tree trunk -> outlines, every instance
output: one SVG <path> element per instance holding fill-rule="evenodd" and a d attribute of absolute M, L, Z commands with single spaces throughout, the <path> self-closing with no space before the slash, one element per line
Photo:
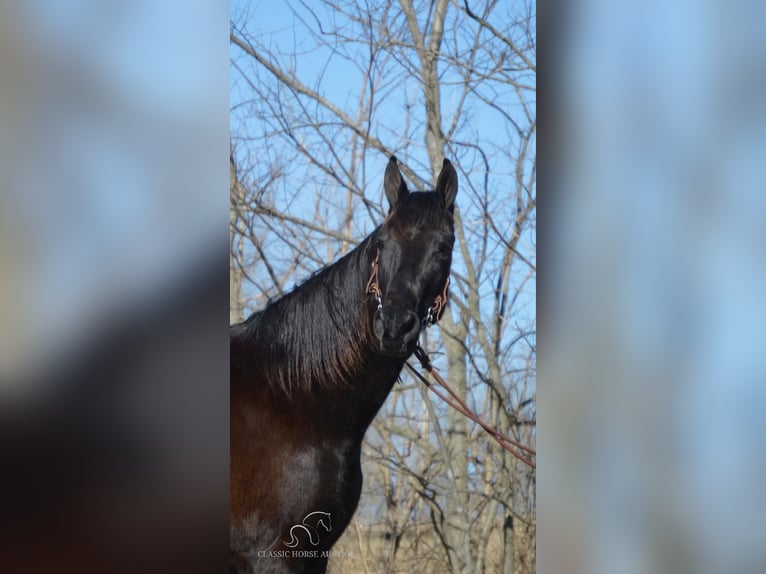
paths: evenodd
<path fill-rule="evenodd" d="M 230 263 L 229 267 L 230 273 L 230 325 L 243 321 L 243 314 L 241 297 L 242 285 L 242 272 L 237 260 L 238 256 L 241 255 L 241 240 L 235 232 L 237 217 L 237 212 L 235 206 L 239 198 L 239 189 L 235 165 L 232 157 L 230 155 L 230 196 L 231 200 L 230 213 Z"/>
<path fill-rule="evenodd" d="M 508 514 L 506 517 L 503 529 L 503 574 L 514 574 L 514 550 L 514 528 L 512 515 Z"/>

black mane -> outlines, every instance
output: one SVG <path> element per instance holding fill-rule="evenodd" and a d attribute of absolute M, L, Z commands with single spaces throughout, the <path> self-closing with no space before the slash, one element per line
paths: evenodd
<path fill-rule="evenodd" d="M 253 363 L 272 387 L 272 391 L 291 395 L 296 392 L 310 392 L 314 386 L 327 389 L 350 386 L 355 377 L 360 375 L 360 366 L 372 336 L 366 304 L 365 284 L 369 274 L 370 247 L 373 234 L 336 262 L 316 272 L 286 295 L 269 303 L 263 310 L 254 313 L 244 322 L 231 327 L 232 353 L 258 350 L 256 356 L 241 358 Z M 300 325 L 300 328 L 286 328 L 286 325 Z"/>

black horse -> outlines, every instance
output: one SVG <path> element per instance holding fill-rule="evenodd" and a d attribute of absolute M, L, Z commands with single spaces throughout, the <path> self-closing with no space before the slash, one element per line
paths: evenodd
<path fill-rule="evenodd" d="M 414 352 L 421 328 L 437 318 L 444 306 L 454 240 L 453 209 L 458 186 L 455 168 L 446 159 L 433 192 L 409 192 L 394 158 L 390 157 L 383 184 L 391 208 L 383 224 L 339 261 L 320 271 L 290 293 L 231 328 L 230 495 L 231 572 L 278 572 L 325 573 L 328 552 L 348 525 L 358 505 L 362 484 L 360 453 L 364 434 L 388 395 L 407 358 Z"/>

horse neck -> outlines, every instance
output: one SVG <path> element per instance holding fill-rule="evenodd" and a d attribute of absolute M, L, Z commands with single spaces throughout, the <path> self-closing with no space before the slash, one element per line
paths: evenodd
<path fill-rule="evenodd" d="M 328 324 L 322 326 L 318 320 L 308 327 L 314 340 L 326 343 L 318 355 L 311 354 L 311 361 L 321 357 L 327 360 L 321 362 L 327 366 L 319 384 L 310 394 L 311 400 L 337 424 L 339 418 L 344 418 L 352 425 L 365 430 L 387 397 L 403 366 L 403 360 L 385 357 L 378 351 L 378 343 L 372 333 L 371 318 L 372 309 L 365 288 L 370 272 L 370 240 L 367 239 L 350 253 L 315 277 L 317 284 L 326 286 L 326 290 L 314 288 L 309 291 L 320 300 L 315 302 L 320 309 L 325 305 L 338 304 L 342 306 L 342 313 L 330 313 L 334 319 L 331 323 L 333 333 L 329 337 L 326 331 Z M 339 381 L 336 364 L 343 365 L 344 376 Z M 337 299 L 332 294 L 343 293 L 342 299 Z"/>
<path fill-rule="evenodd" d="M 271 393 L 277 401 L 288 397 L 296 404 L 314 405 L 319 410 L 330 409 L 334 416 L 363 421 L 369 418 L 380 408 L 403 365 L 403 361 L 382 357 L 372 331 L 371 321 L 374 305 L 364 291 L 369 274 L 370 244 L 369 237 L 343 258 L 316 274 L 295 290 L 272 304 L 248 321 L 249 325 L 242 336 L 235 335 L 235 359 L 244 356 L 260 380 L 265 381 L 261 392 Z"/>

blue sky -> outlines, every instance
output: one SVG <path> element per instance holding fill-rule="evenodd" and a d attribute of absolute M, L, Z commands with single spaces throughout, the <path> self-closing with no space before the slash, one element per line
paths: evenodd
<path fill-rule="evenodd" d="M 313 89 L 321 79 L 319 91 L 351 115 L 355 114 L 362 78 L 360 71 L 340 60 L 328 64 L 328 50 L 315 48 L 313 39 L 304 35 L 299 21 L 295 27 L 296 20 L 286 3 L 267 4 L 255 3 L 248 20 L 248 33 L 255 35 L 264 44 L 288 51 L 300 53 L 300 57 L 291 59 L 290 64 L 303 82 Z M 485 149 L 492 153 L 493 145 L 501 148 L 514 139 L 508 134 L 511 128 L 503 121 L 498 121 L 498 114 L 480 105 L 467 105 L 461 120 L 466 123 L 467 133 L 488 143 Z M 490 192 L 503 193 L 513 185 L 513 165 L 492 160 L 493 174 L 489 184 L 495 186 Z M 403 117 L 402 98 L 404 94 L 400 92 L 382 103 L 374 121 L 385 127 L 392 117 Z M 450 71 L 443 68 L 442 100 L 445 125 L 450 119 L 450 109 L 457 94 L 449 85 Z M 381 197 L 380 193 L 385 157 L 368 165 L 371 175 L 368 188 L 373 197 Z M 416 172 L 428 180 L 428 163 L 422 146 L 395 151 L 398 155 L 414 154 Z M 232 106 L 249 97 L 250 89 L 241 79 L 237 71 L 231 70 Z M 401 86 L 413 103 L 418 106 L 419 90 L 416 85 Z M 240 132 L 241 110 L 237 110 L 232 121 L 233 134 Z M 236 17 L 243 12 L 245 3 L 232 1 L 232 14 Z M 248 66 L 238 47 L 231 46 L 232 57 Z M 509 93 L 507 97 L 509 113 L 514 114 L 514 97 Z M 377 133 L 386 143 L 394 141 L 383 131 Z M 476 172 L 477 186 L 483 178 L 483 173 Z M 461 198 L 465 204 L 469 197 L 464 193 Z M 248 130 L 258 131 L 257 125 Z"/>

